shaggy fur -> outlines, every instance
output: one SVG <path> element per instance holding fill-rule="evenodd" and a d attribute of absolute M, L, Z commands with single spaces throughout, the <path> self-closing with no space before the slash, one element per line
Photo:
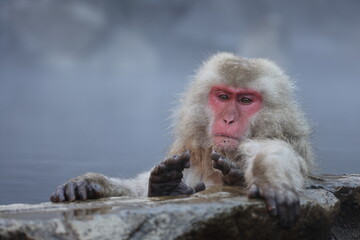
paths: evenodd
<path fill-rule="evenodd" d="M 254 89 L 262 95 L 262 108 L 251 119 L 246 133 L 236 151 L 225 151 L 219 152 L 243 170 L 245 175 L 245 183 L 251 191 L 255 186 L 259 189 L 260 195 L 270 190 L 290 203 L 298 202 L 297 194 L 302 190 L 305 177 L 311 169 L 313 160 L 310 139 L 310 128 L 303 114 L 293 96 L 294 84 L 283 72 L 279 67 L 269 60 L 261 59 L 248 59 L 239 57 L 229 53 L 219 53 L 204 62 L 180 98 L 179 105 L 172 115 L 174 140 L 169 152 L 169 156 L 182 154 L 186 150 L 191 150 L 190 168 L 183 170 L 183 183 L 194 188 L 199 182 L 203 182 L 207 186 L 223 184 L 222 175 L 220 171 L 213 168 L 213 162 L 210 157 L 213 150 L 211 131 L 213 117 L 208 105 L 209 90 L 215 85 L 223 84 L 228 86 Z M 109 178 L 100 174 L 89 173 L 73 179 L 58 188 L 51 198 L 53 202 L 71 201 L 89 198 L 88 194 L 97 195 L 91 197 L 103 197 L 129 195 L 134 196 L 147 196 L 150 172 L 146 172 L 133 179 L 125 179 Z"/>
<path fill-rule="evenodd" d="M 263 97 L 262 109 L 251 120 L 250 126 L 237 152 L 222 152 L 225 156 L 246 168 L 253 168 L 251 156 L 246 153 L 251 149 L 264 148 L 253 154 L 266 154 L 271 151 L 270 146 L 274 149 L 280 148 L 279 157 L 283 148 L 293 158 L 281 160 L 274 173 L 289 161 L 294 161 L 299 168 L 289 169 L 295 179 L 309 173 L 312 165 L 313 157 L 310 141 L 310 129 L 308 123 L 293 96 L 294 84 L 283 72 L 279 67 L 269 60 L 261 59 L 249 59 L 238 57 L 229 53 L 220 53 L 213 56 L 202 65 L 187 87 L 178 107 L 173 114 L 174 142 L 170 151 L 170 155 L 181 153 L 187 149 L 191 151 L 191 168 L 185 171 L 184 182 L 192 186 L 199 181 L 204 181 L 206 185 L 221 184 L 221 174 L 212 168 L 212 162 L 210 157 L 213 147 L 211 142 L 210 129 L 212 121 L 212 115 L 208 105 L 208 95 L 212 86 L 222 84 L 234 87 L 249 88 L 257 90 Z M 248 170 L 246 179 L 250 185 L 252 175 Z M 299 180 L 295 188 L 300 189 L 303 181 Z M 273 162 L 265 165 L 273 165 L 280 160 L 273 160 Z M 274 167 L 269 166 L 269 171 Z"/>

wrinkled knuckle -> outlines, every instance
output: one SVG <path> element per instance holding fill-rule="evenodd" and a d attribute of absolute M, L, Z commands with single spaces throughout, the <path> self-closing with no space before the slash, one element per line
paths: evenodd
<path fill-rule="evenodd" d="M 81 180 L 81 181 L 76 182 L 76 186 L 79 188 L 85 187 L 87 183 L 85 180 Z"/>

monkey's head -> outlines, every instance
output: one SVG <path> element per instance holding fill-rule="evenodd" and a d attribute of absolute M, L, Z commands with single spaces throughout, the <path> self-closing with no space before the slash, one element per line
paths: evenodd
<path fill-rule="evenodd" d="M 293 119 L 298 111 L 297 105 L 292 96 L 294 85 L 284 73 L 273 62 L 263 59 L 251 59 L 241 58 L 229 53 L 220 53 L 213 56 L 204 63 L 197 72 L 184 95 L 179 109 L 175 114 L 175 132 L 178 140 L 188 147 L 193 147 L 197 145 L 203 147 L 213 147 L 218 150 L 229 151 L 236 150 L 243 139 L 254 137 L 274 137 L 283 138 L 289 132 L 296 134 L 296 123 Z"/>

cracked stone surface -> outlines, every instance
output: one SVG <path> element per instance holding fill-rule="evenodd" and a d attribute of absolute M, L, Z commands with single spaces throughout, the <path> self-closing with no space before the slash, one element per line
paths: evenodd
<path fill-rule="evenodd" d="M 276 219 L 270 217 L 262 200 L 247 200 L 244 189 L 239 187 L 211 187 L 204 191 L 191 196 L 179 197 L 135 198 L 121 197 L 70 203 L 13 204 L 0 206 L 0 239 L 22 239 L 26 240 L 35 239 L 122 239 L 126 240 L 145 239 L 287 239 L 360 239 L 360 175 L 323 175 L 312 178 L 307 184 L 307 188 L 301 197 L 301 216 L 299 220 L 292 228 L 287 229 L 281 228 Z"/>

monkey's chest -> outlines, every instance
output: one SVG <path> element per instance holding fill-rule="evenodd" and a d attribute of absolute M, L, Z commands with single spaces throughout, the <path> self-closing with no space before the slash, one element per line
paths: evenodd
<path fill-rule="evenodd" d="M 222 175 L 220 171 L 212 169 L 208 169 L 204 170 L 199 167 L 192 167 L 188 169 L 185 169 L 183 172 L 184 175 L 183 180 L 185 184 L 191 187 L 195 187 L 198 183 L 202 182 L 204 183 L 206 187 L 216 185 L 223 185 Z"/>

